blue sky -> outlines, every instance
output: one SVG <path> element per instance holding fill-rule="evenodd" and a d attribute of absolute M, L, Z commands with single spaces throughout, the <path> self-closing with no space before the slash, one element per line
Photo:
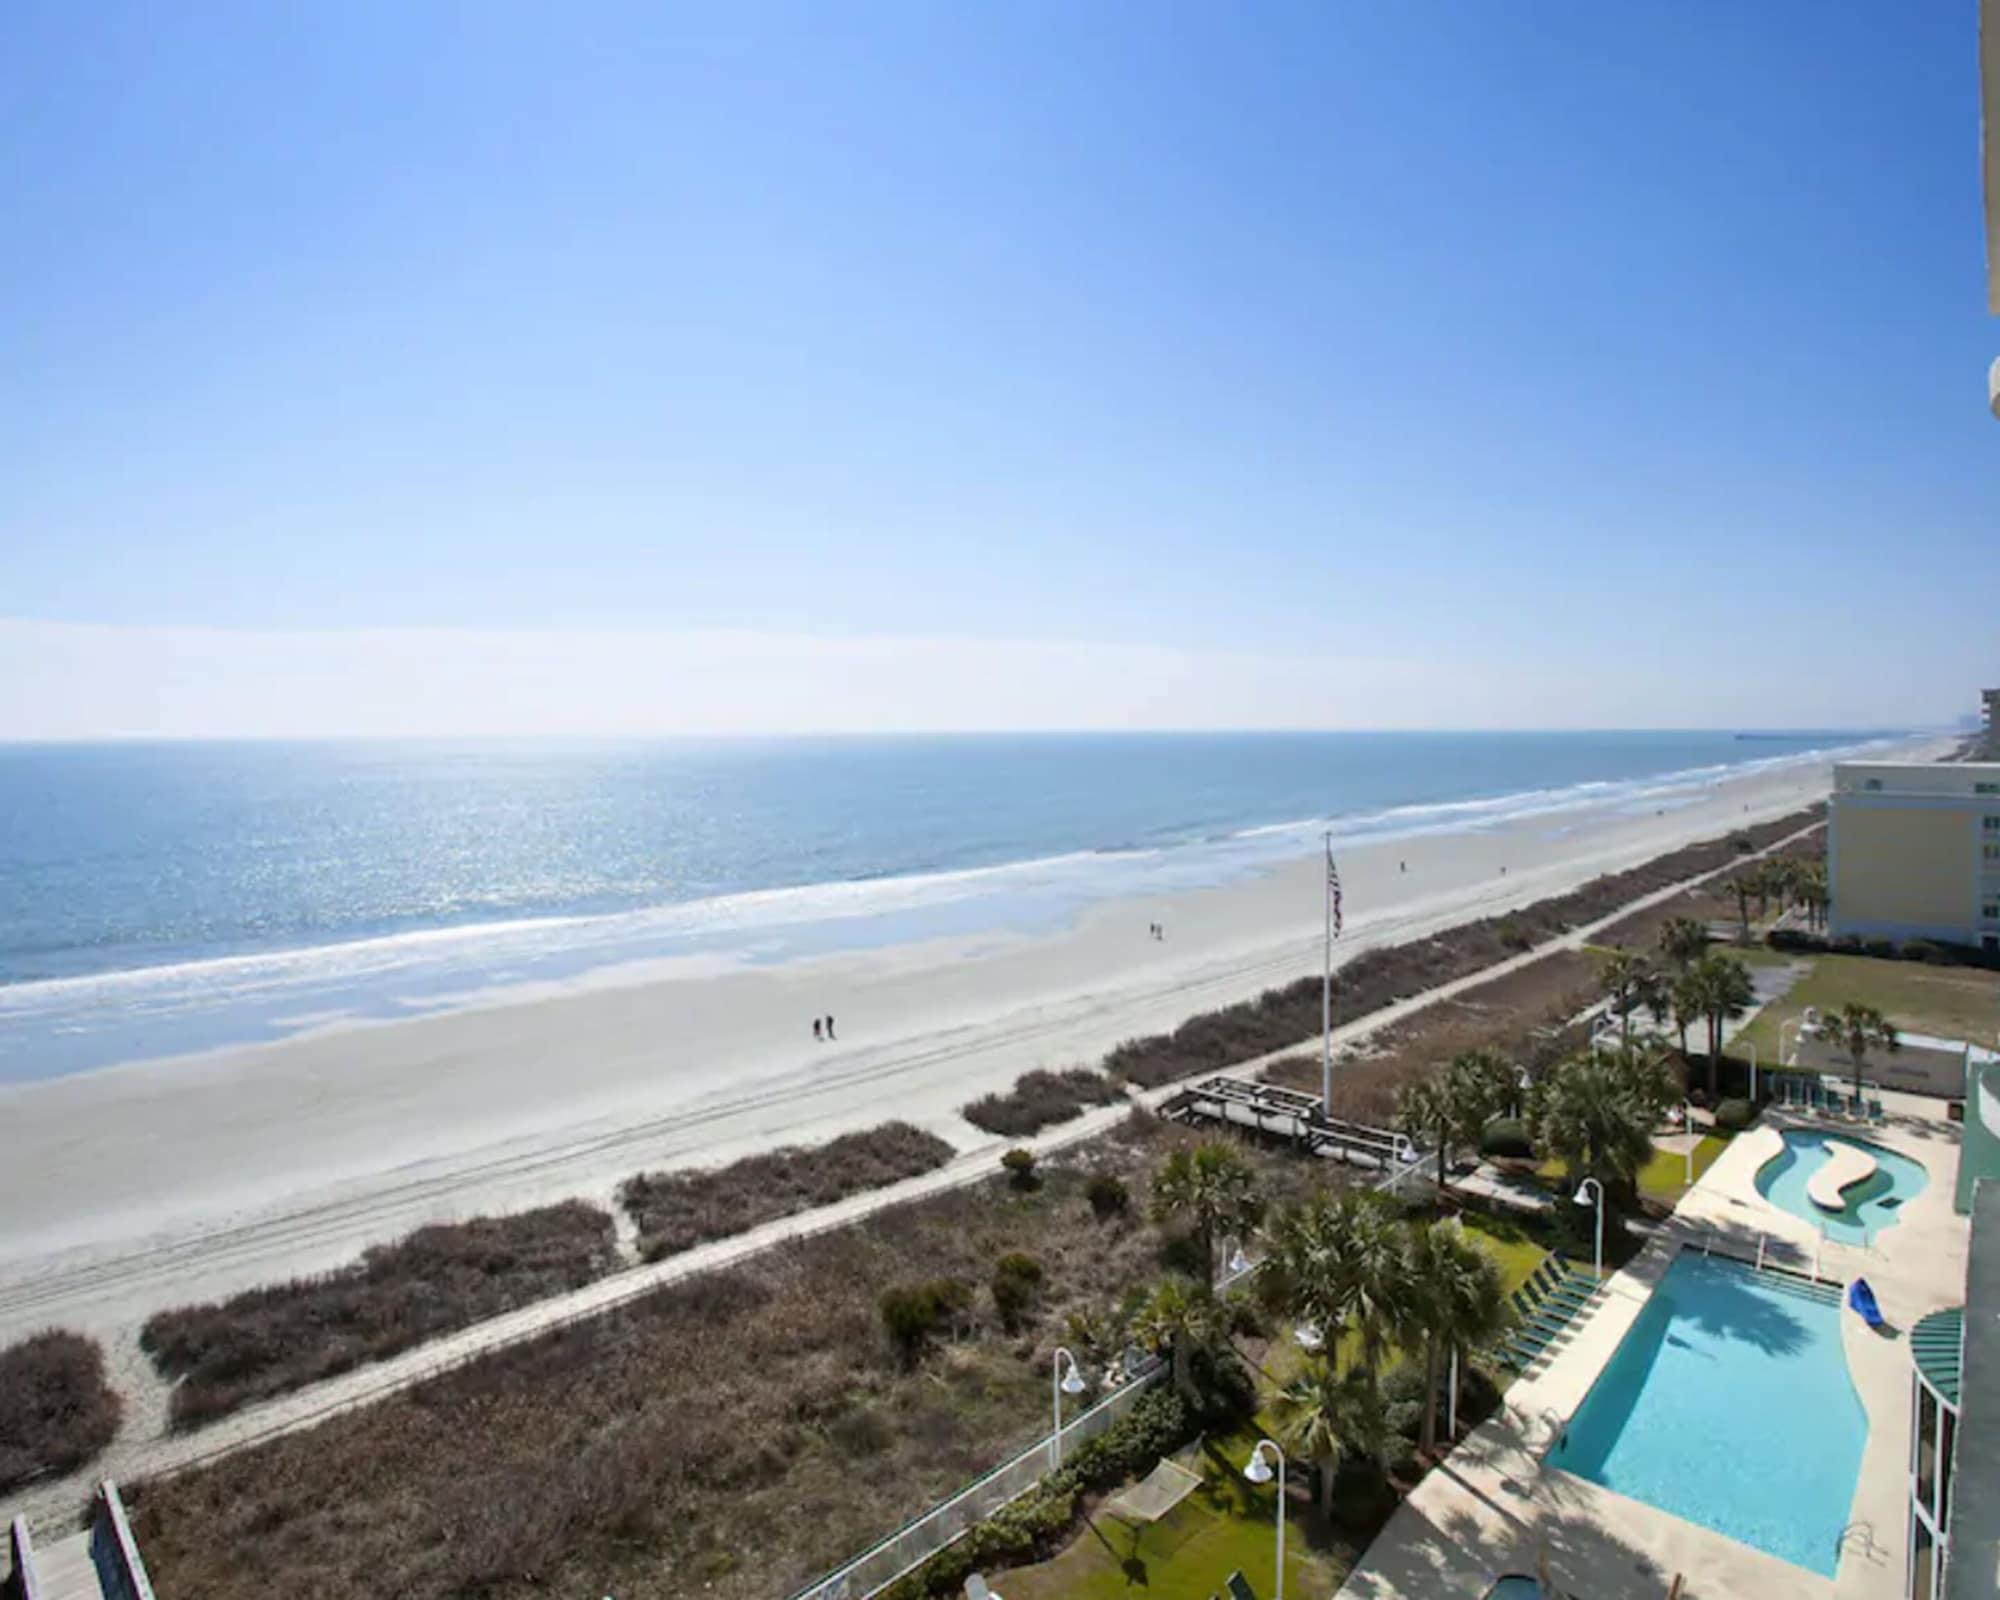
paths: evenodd
<path fill-rule="evenodd" d="M 261 731 L 230 699 L 230 679 L 297 633 L 334 663 L 308 703 L 329 731 L 410 730 L 337 664 L 385 628 L 456 684 L 422 726 L 491 725 L 492 665 L 523 632 L 578 641 L 576 676 L 527 731 L 589 730 L 596 640 L 652 638 L 685 722 L 787 725 L 782 673 L 755 706 L 686 668 L 691 628 L 811 654 L 920 638 L 910 669 L 978 675 L 1029 643 L 1079 667 L 1068 692 L 992 696 L 983 718 L 1020 725 L 1181 720 L 1174 705 L 1095 690 L 1146 652 L 1267 662 L 1201 715 L 1246 725 L 1908 722 L 1956 715 L 2000 672 L 2000 435 L 1982 391 L 2000 329 L 1983 311 L 1973 7 L 1859 4 L 1211 5 L 52 5 L 15 3 L 0 30 L 0 654 L 0 733 Z M 896 726 L 942 714 L 898 703 L 892 675 L 818 698 L 799 725 Z M 1317 688 L 1272 707 L 1269 682 L 1293 671 Z M 184 682 L 169 704 L 148 666 L 171 654 Z"/>

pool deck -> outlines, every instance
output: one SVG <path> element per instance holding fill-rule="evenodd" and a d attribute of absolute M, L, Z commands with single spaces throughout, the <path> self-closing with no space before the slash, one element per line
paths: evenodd
<path fill-rule="evenodd" d="M 1861 1129 L 1835 1119 L 1770 1112 L 1719 1156 L 1657 1237 L 1618 1274 L 1553 1355 L 1511 1385 L 1500 1412 L 1466 1438 L 1393 1515 L 1338 1593 L 1347 1600 L 1477 1600 L 1498 1573 L 1532 1571 L 1544 1550 L 1557 1585 L 1584 1600 L 1632 1600 L 1666 1591 L 1678 1573 L 1687 1600 L 1739 1600 L 1745 1596 L 1783 1595 L 1808 1600 L 1901 1600 L 1904 1573 L 1911 1364 L 1905 1334 L 1923 1313 L 1962 1301 L 1969 1228 L 1951 1209 L 1960 1135 L 1939 1101 L 1885 1091 L 1885 1123 Z M 1682 1247 L 1755 1258 L 1761 1240 L 1769 1261 L 1842 1283 L 1866 1275 L 1893 1333 L 1876 1334 L 1843 1309 L 1843 1340 L 1854 1385 L 1869 1418 L 1869 1434 L 1837 1578 L 1821 1576 L 1541 1462 Z M 1819 1240 L 1812 1224 L 1765 1201 L 1755 1188 L 1756 1171 L 1781 1147 L 1781 1129 L 1793 1126 L 1847 1132 L 1922 1162 L 1930 1180 L 1871 1248 Z"/>

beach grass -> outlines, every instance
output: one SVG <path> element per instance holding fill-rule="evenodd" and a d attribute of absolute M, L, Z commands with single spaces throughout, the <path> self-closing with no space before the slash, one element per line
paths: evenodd
<path fill-rule="evenodd" d="M 0 1349 L 0 1491 L 45 1475 L 68 1473 L 96 1457 L 115 1436 L 122 1412 L 121 1401 L 108 1384 L 102 1347 L 94 1340 L 69 1331 L 49 1330 Z"/>
<path fill-rule="evenodd" d="M 598 1207 L 574 1201 L 517 1214 L 427 1226 L 392 1244 L 369 1249 L 354 1265 L 324 1275 L 258 1288 L 219 1302 L 169 1309 L 146 1320 L 140 1342 L 163 1376 L 174 1381 L 169 1418 L 176 1429 L 201 1425 L 249 1403 L 306 1385 L 535 1301 L 585 1285 L 616 1265 L 613 1219 Z"/>
<path fill-rule="evenodd" d="M 961 1114 L 976 1127 L 1002 1137 L 1027 1137 L 1047 1126 L 1072 1119 L 1090 1107 L 1115 1103 L 1125 1097 L 1120 1085 L 1100 1071 L 1081 1067 L 1060 1071 L 1040 1069 L 1025 1073 L 1007 1092 L 984 1095 L 963 1107 Z"/>
<path fill-rule="evenodd" d="M 1071 1313 L 1105 1319 L 1130 1292 L 1156 1281 L 1177 1235 L 1148 1221 L 1151 1175 L 1167 1152 L 1196 1138 L 1159 1118 L 1137 1113 L 1062 1162 L 1045 1161 L 1039 1187 L 1019 1190 L 1002 1178 L 940 1193 L 661 1289 L 613 1312 L 494 1353 L 411 1389 L 140 1488 L 139 1534 L 160 1593 L 229 1600 L 308 1592 L 323 1600 L 444 1600 L 467 1593 L 700 1593 L 712 1600 L 767 1600 L 815 1577 L 1038 1437 L 1048 1424 L 1050 1350 L 1060 1341 L 1099 1366 Z M 905 1363 L 887 1337 L 878 1304 L 887 1288 L 945 1280 L 969 1286 L 967 1314 Z M 1245 1147 L 1269 1203 L 1283 1204 L 1347 1175 L 1285 1153 Z M 1032 1303 L 1011 1319 L 999 1314 L 989 1287 L 1000 1258 L 1029 1253 L 1042 1269 Z M 1089 1179 L 1115 1174 L 1133 1193 L 1129 1211 L 1100 1219 L 1089 1204 Z"/>
<path fill-rule="evenodd" d="M 890 1122 L 814 1146 L 788 1147 L 752 1155 L 720 1167 L 684 1169 L 636 1175 L 621 1185 L 618 1199 L 638 1229 L 640 1254 L 650 1262 L 701 1244 L 934 1170 L 952 1159 L 954 1149 L 946 1140 L 904 1122 Z"/>

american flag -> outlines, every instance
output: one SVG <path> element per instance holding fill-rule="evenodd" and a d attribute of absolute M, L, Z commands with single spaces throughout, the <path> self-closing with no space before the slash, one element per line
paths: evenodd
<path fill-rule="evenodd" d="M 1338 870 L 1329 843 L 1327 847 L 1327 886 L 1331 907 L 1331 925 L 1334 936 L 1338 937 L 1343 930 L 1342 891 Z"/>

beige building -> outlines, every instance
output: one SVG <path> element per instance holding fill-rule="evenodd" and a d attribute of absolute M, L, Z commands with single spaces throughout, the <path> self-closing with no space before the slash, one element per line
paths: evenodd
<path fill-rule="evenodd" d="M 1835 765 L 1828 846 L 1831 933 L 1897 939 L 1921 938 L 2000 950 L 2000 762 L 1921 763 L 1852 762 Z"/>

